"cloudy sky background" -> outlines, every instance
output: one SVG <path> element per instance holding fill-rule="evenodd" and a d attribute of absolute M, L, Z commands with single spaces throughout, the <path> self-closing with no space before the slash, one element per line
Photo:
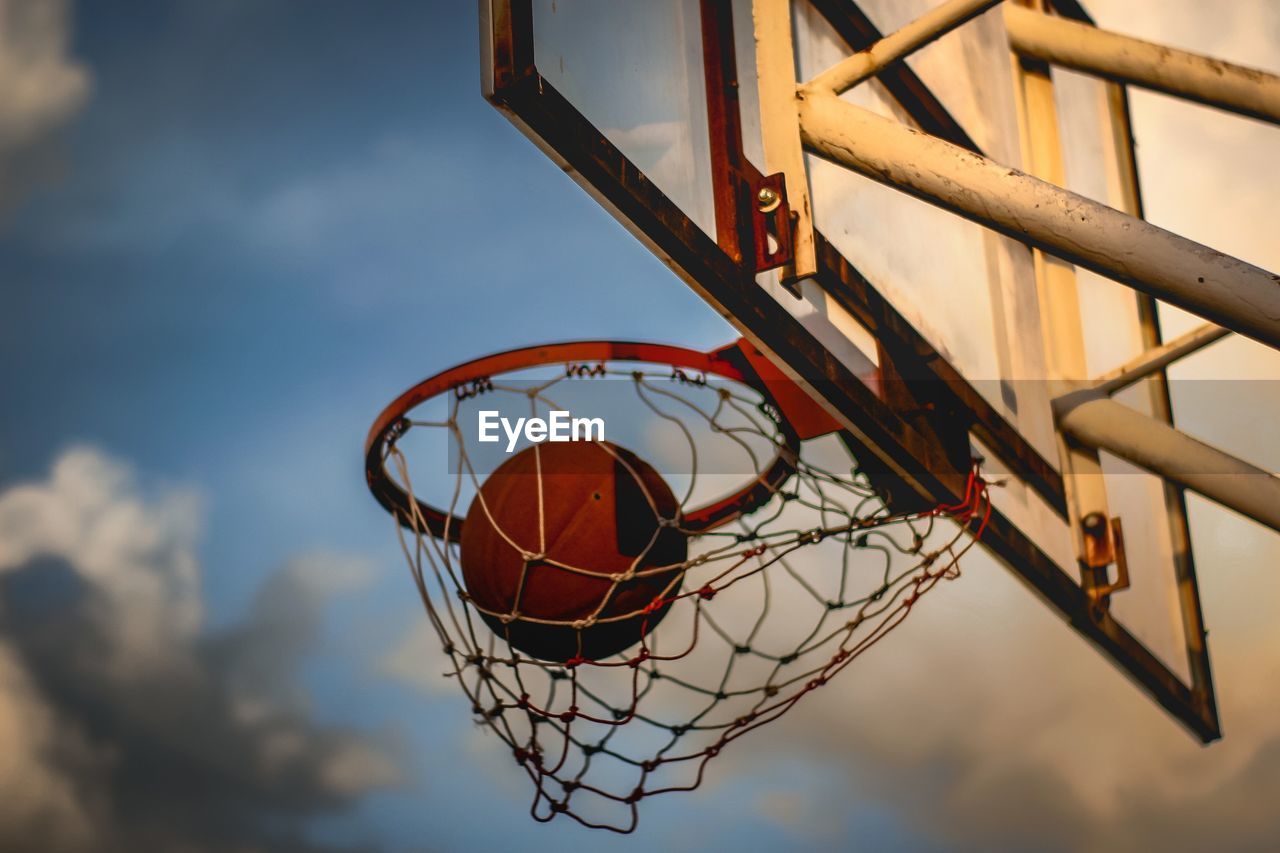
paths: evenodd
<path fill-rule="evenodd" d="M 119 5 L 0 0 L 0 382 L 6 401 L 0 432 L 0 848 L 39 839 L 45 849 L 450 849 L 590 843 L 625 848 L 890 846 L 913 850 L 1015 846 L 1042 849 L 1259 849 L 1280 836 L 1280 640 L 1277 536 L 1197 500 L 1192 517 L 1226 738 L 1208 749 L 1195 743 L 987 559 L 973 560 L 963 581 L 942 588 L 894 640 L 782 722 L 717 760 L 705 790 L 651 801 L 638 838 L 590 837 L 569 824 L 529 825 L 526 784 L 494 741 L 473 729 L 464 701 L 429 676 L 435 658 L 387 519 L 362 487 L 360 445 L 372 415 L 406 385 L 448 363 L 508 346 L 581 336 L 656 339 L 709 348 L 733 333 L 480 97 L 472 4 L 166 0 Z M 1149 219 L 1270 269 L 1280 268 L 1273 209 L 1277 129 L 1138 93 L 1133 98 Z M 1221 4 L 1090 2 L 1102 25 L 1276 71 L 1280 10 L 1265 0 Z M 1195 433 L 1272 466 L 1275 452 L 1262 422 L 1278 403 L 1249 392 L 1230 410 L 1178 412 Z M 1280 379 L 1280 358 L 1235 339 L 1178 369 L 1184 376 Z"/>

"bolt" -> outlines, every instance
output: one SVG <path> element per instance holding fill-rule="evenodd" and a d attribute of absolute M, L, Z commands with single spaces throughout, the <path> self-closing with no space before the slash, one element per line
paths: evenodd
<path fill-rule="evenodd" d="M 1091 512 L 1084 516 L 1081 523 L 1085 532 L 1094 536 L 1101 536 L 1105 530 L 1106 518 L 1102 513 L 1096 512 Z"/>
<path fill-rule="evenodd" d="M 762 187 L 757 194 L 758 210 L 763 213 L 770 213 L 777 209 L 781 203 L 781 197 L 775 190 L 769 187 Z"/>

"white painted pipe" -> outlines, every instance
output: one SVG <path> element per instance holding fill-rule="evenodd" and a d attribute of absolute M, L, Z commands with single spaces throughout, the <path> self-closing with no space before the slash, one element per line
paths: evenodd
<path fill-rule="evenodd" d="M 843 60 L 815 77 L 808 85 L 840 94 L 874 75 L 885 68 L 998 4 L 1003 0 L 948 0 L 865 49 Z"/>
<path fill-rule="evenodd" d="M 1210 323 L 1196 328 L 1174 340 L 1152 349 L 1114 370 L 1099 376 L 1094 380 L 1093 389 L 1110 396 L 1164 368 L 1176 361 L 1205 347 L 1230 334 L 1230 330 Z"/>
<path fill-rule="evenodd" d="M 1280 123 L 1280 76 L 1103 30 L 1064 18 L 1047 15 L 1010 3 L 1004 7 L 1005 24 L 1013 50 L 1021 55 L 1124 83 L 1129 83 L 1275 123 Z"/>
<path fill-rule="evenodd" d="M 1151 418 L 1093 391 L 1085 391 L 1064 395 L 1053 402 L 1060 430 L 1088 446 L 1100 448 L 1272 528 L 1280 532 L 1280 479 L 1272 474 L 1193 438 L 1159 420 Z"/>
<path fill-rule="evenodd" d="M 812 151 L 836 163 L 1167 302 L 1275 348 L 1280 348 L 1280 276 L 1159 228 L 1151 224 L 839 99 L 834 94 L 801 89 L 798 112 L 803 143 Z"/>

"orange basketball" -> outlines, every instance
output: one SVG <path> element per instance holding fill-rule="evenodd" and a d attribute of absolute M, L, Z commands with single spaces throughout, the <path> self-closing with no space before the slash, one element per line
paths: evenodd
<path fill-rule="evenodd" d="M 632 647 L 665 616 L 667 607 L 646 615 L 639 613 L 658 597 L 677 592 L 680 569 L 616 581 L 609 576 L 682 563 L 687 557 L 686 537 L 678 530 L 658 522 L 678 516 L 679 503 L 659 473 L 632 453 L 608 442 L 563 442 L 532 445 L 502 464 L 483 483 L 464 520 L 460 539 L 463 582 L 474 603 L 491 613 L 517 615 L 509 621 L 481 612 L 489 627 L 521 651 L 536 658 L 562 662 L 574 657 L 596 660 Z M 571 624 L 597 612 L 597 621 L 636 613 L 632 617 L 576 628 Z M 543 624 L 529 619 L 551 620 L 562 624 Z"/>

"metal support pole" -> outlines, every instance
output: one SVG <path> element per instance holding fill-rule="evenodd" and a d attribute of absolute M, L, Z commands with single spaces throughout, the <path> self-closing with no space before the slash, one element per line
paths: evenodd
<path fill-rule="evenodd" d="M 1125 36 L 1062 18 L 1043 14 L 1011 3 L 1004 7 L 1005 22 L 1012 49 L 1019 54 L 1116 81 L 1130 83 L 1274 123 L 1280 123 L 1280 76 Z"/>
<path fill-rule="evenodd" d="M 1193 438 L 1162 422 L 1144 415 L 1094 391 L 1082 391 L 1064 395 L 1053 402 L 1060 429 L 1082 443 L 1102 449 L 1249 517 L 1280 532 L 1280 478 Z"/>
<path fill-rule="evenodd" d="M 1109 396 L 1163 369 L 1174 362 L 1211 344 L 1232 333 L 1228 330 L 1213 324 L 1205 324 L 1167 343 L 1147 351 L 1116 369 L 1098 376 L 1093 382 L 1092 389 Z"/>
<path fill-rule="evenodd" d="M 1280 348 L 1280 276 L 1214 250 L 1056 186 L 843 101 L 833 94 L 801 89 L 798 109 L 803 144 L 823 157 L 1052 254 L 1175 305 L 1275 348 Z"/>
<path fill-rule="evenodd" d="M 867 48 L 845 59 L 815 77 L 808 85 L 816 89 L 821 89 L 840 94 L 876 74 L 889 65 L 900 60 L 929 42 L 933 41 L 1002 2 L 1002 0 L 948 0 Z"/>

